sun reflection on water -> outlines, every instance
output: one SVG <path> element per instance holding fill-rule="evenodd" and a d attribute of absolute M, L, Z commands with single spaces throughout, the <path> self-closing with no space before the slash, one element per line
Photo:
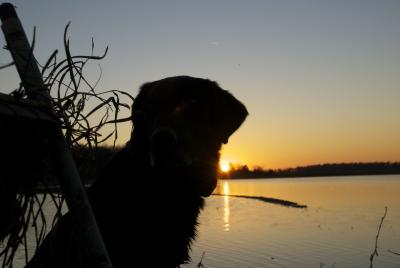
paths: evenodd
<path fill-rule="evenodd" d="M 229 196 L 229 185 L 227 181 L 225 181 L 224 184 L 223 188 L 224 194 L 224 229 L 225 231 L 229 231 L 230 229 L 230 225 L 229 221 L 230 215 Z"/>

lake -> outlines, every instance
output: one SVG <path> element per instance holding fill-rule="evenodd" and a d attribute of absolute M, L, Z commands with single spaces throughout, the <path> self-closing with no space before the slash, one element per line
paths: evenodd
<path fill-rule="evenodd" d="M 378 241 L 378 254 L 373 261 L 374 267 L 400 267 L 400 257 L 388 251 L 400 252 L 400 175 L 360 176 L 280 179 L 228 180 L 220 181 L 215 193 L 221 194 L 259 196 L 269 197 L 293 201 L 307 206 L 307 209 L 291 208 L 250 199 L 222 196 L 212 196 L 207 199 L 206 206 L 199 219 L 200 223 L 198 237 L 192 248 L 192 263 L 181 267 L 196 267 L 203 256 L 202 263 L 206 268 L 235 267 L 369 267 L 370 263 L 369 258 L 375 247 L 375 241 L 381 219 L 387 206 L 387 214 L 383 222 Z"/>
<path fill-rule="evenodd" d="M 382 226 L 378 241 L 378 255 L 374 259 L 374 267 L 400 267 L 400 257 L 388 251 L 400 252 L 400 175 L 385 176 L 363 176 L 275 179 L 229 180 L 220 181 L 215 193 L 225 195 L 261 196 L 292 201 L 308 207 L 306 208 L 293 208 L 245 198 L 222 196 L 211 196 L 207 198 L 206 205 L 199 218 L 200 223 L 197 241 L 193 244 L 191 256 L 193 261 L 181 268 L 197 267 L 201 259 L 204 268 L 286 267 L 337 267 L 369 267 L 369 258 L 375 247 L 375 240 L 380 222 L 387 206 L 388 210 Z M 23 249 L 17 255 L 14 267 L 23 267 L 24 261 Z M 54 208 L 50 199 L 45 206 L 45 212 L 49 217 L 54 214 Z M 34 240 L 28 243 L 34 249 Z"/>

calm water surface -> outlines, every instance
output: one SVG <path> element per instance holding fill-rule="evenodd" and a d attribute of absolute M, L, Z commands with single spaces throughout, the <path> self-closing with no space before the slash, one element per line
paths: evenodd
<path fill-rule="evenodd" d="M 387 205 L 388 211 L 383 223 L 378 243 L 379 256 L 374 258 L 374 267 L 400 267 L 400 257 L 387 251 L 400 252 L 400 175 L 393 176 L 369 176 L 289 179 L 269 179 L 220 181 L 215 193 L 235 195 L 262 196 L 288 200 L 307 205 L 307 209 L 290 208 L 250 199 L 224 196 L 212 196 L 207 199 L 205 208 L 200 217 L 198 237 L 193 246 L 191 255 L 193 261 L 181 268 L 196 267 L 204 254 L 202 262 L 205 268 L 283 267 L 337 267 L 369 267 L 369 258 L 374 248 L 378 226 Z M 22 250 L 17 255 L 14 267 L 24 267 L 24 255 Z M 55 211 L 50 200 L 45 207 L 45 213 L 51 218 Z M 32 238 L 28 246 L 33 250 L 35 244 Z"/>
<path fill-rule="evenodd" d="M 198 238 L 193 246 L 192 263 L 182 267 L 196 267 L 204 253 L 202 264 L 206 267 L 356 267 L 369 267 L 369 257 L 373 251 L 378 227 L 386 206 L 389 208 L 378 241 L 379 256 L 374 257 L 374 267 L 400 267 L 400 257 L 387 251 L 400 252 L 400 175 L 393 176 L 360 176 L 315 178 L 242 180 L 221 181 L 215 193 L 235 195 L 263 196 L 288 200 L 307 205 L 307 209 L 290 208 L 249 199 L 223 196 L 212 196 L 207 199 L 206 208 L 201 214 Z"/>

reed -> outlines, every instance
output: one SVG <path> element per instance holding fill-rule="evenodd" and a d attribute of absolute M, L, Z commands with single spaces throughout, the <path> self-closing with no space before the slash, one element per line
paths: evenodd
<path fill-rule="evenodd" d="M 95 44 L 92 37 L 90 53 L 86 55 L 74 55 L 70 48 L 70 41 L 68 34 L 70 23 L 64 28 L 63 49 L 64 55 L 60 57 L 58 50 L 54 51 L 44 65 L 39 64 L 44 82 L 52 97 L 52 103 L 60 126 L 65 136 L 68 146 L 75 154 L 78 161 L 77 165 L 82 174 L 89 165 L 84 162 L 92 161 L 99 146 L 108 143 L 115 147 L 118 136 L 118 124 L 123 122 L 130 121 L 130 104 L 133 100 L 132 95 L 120 90 L 98 91 L 97 87 L 102 77 L 102 71 L 99 64 L 99 74 L 94 83 L 84 76 L 91 61 L 99 61 L 105 58 L 108 51 L 107 46 L 102 55 L 95 55 Z M 33 233 L 37 248 L 43 240 L 47 232 L 47 227 L 50 222 L 52 227 L 62 215 L 64 209 L 64 196 L 53 189 L 56 173 L 52 165 L 51 156 L 47 156 L 30 178 L 25 178 L 16 195 L 16 203 L 17 219 L 3 242 L 4 247 L 0 252 L 2 267 L 12 267 L 17 253 L 24 251 L 26 263 L 33 253 L 28 243 L 28 235 Z M 29 99 L 28 93 L 21 82 L 18 89 L 14 90 L 11 94 L 15 99 L 22 100 Z M 44 210 L 44 205 L 51 201 L 56 212 L 52 219 L 47 219 Z M 34 30 L 31 47 L 31 54 L 33 58 L 36 30 Z M 13 62 L 2 68 L 13 66 Z M 30 152 L 33 156 L 36 152 Z M 37 188 L 41 189 L 39 194 Z"/>

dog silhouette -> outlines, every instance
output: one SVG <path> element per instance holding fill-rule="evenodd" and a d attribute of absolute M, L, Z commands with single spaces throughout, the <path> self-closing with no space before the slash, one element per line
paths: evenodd
<path fill-rule="evenodd" d="M 119 151 L 115 154 L 98 179 L 88 190 L 88 195 L 111 260 L 114 267 L 176 267 L 189 261 L 190 246 L 196 236 L 197 218 L 204 205 L 204 199 L 211 194 L 216 186 L 220 149 L 244 121 L 248 113 L 244 105 L 215 82 L 205 79 L 186 76 L 178 76 L 147 83 L 142 86 L 132 106 L 132 116 L 133 128 L 130 141 Z M 85 253 L 82 243 L 76 233 L 76 225 L 68 212 L 50 233 L 27 267 L 96 267 Z"/>

